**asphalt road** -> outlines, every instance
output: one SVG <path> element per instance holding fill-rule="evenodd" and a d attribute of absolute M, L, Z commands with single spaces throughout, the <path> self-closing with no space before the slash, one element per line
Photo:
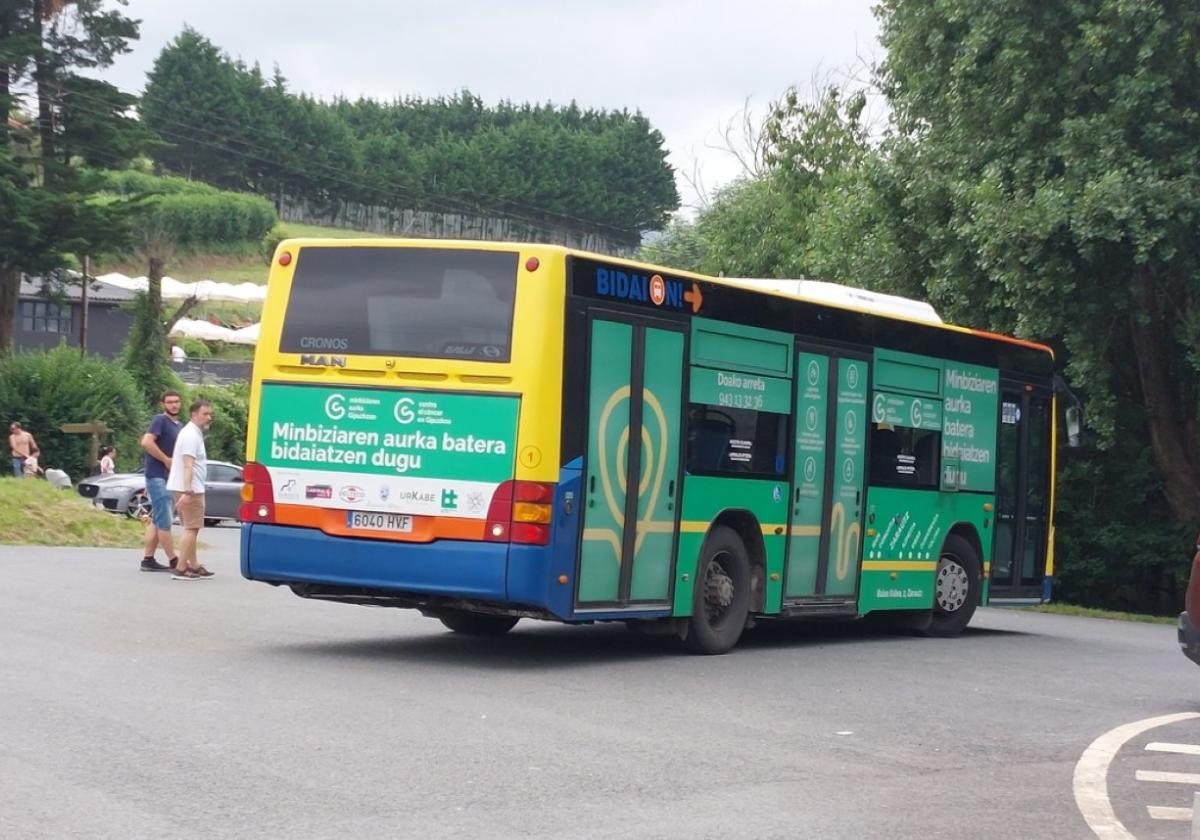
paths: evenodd
<path fill-rule="evenodd" d="M 850 626 L 761 625 L 727 657 L 694 657 L 616 626 L 572 627 L 524 621 L 506 638 L 482 641 L 453 635 L 417 613 L 303 601 L 284 591 L 245 581 L 237 573 L 236 529 L 208 530 L 203 560 L 218 576 L 194 584 L 137 571 L 136 551 L 0 547 L 0 838 L 378 838 L 1085 838 L 1094 836 L 1076 802 L 1075 766 L 1092 742 L 1115 727 L 1157 716 L 1200 711 L 1200 670 L 1179 655 L 1172 628 L 984 609 L 959 640 L 929 640 Z M 1200 755 L 1147 751 L 1151 741 L 1200 744 L 1200 725 L 1194 717 L 1118 744 L 1098 773 L 1105 800 L 1132 837 L 1187 838 L 1192 788 L 1161 772 L 1200 773 Z"/>

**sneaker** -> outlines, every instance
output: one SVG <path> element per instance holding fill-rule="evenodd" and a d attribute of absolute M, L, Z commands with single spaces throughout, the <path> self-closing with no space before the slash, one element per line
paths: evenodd
<path fill-rule="evenodd" d="M 185 569 L 182 571 L 176 571 L 172 576 L 172 580 L 182 580 L 187 581 L 202 580 L 202 577 L 189 569 Z"/>
<path fill-rule="evenodd" d="M 170 558 L 169 564 L 170 570 L 175 570 L 178 562 L 178 556 Z"/>
<path fill-rule="evenodd" d="M 170 572 L 172 568 L 160 563 L 151 557 L 150 559 L 145 559 L 141 562 L 140 569 L 144 572 Z"/>
<path fill-rule="evenodd" d="M 204 566 L 200 566 L 195 569 L 191 570 L 195 575 L 201 578 L 209 578 L 215 575 L 214 573 L 208 570 Z"/>

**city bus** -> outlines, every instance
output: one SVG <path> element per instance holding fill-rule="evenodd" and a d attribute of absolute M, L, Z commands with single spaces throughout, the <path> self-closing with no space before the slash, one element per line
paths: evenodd
<path fill-rule="evenodd" d="M 716 278 L 548 245 L 457 241 L 292 239 L 280 244 L 273 258 L 253 371 L 241 518 L 241 573 L 308 599 L 417 609 L 458 633 L 501 635 L 523 618 L 579 623 L 621 621 L 648 632 L 674 635 L 696 653 L 731 650 L 747 626 L 767 620 L 894 618 L 935 637 L 959 634 L 980 604 L 1047 599 L 1052 580 L 1056 361 L 1047 346 L 943 323 L 928 306 L 825 284 Z"/>

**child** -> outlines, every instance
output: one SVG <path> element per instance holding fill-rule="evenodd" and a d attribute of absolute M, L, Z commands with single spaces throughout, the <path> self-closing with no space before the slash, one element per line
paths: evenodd
<path fill-rule="evenodd" d="M 99 471 L 99 475 L 112 475 L 115 471 L 115 463 L 116 451 L 114 447 L 106 446 L 101 448 L 100 452 Z"/>
<path fill-rule="evenodd" d="M 24 460 L 23 469 L 23 478 L 36 478 L 45 471 L 38 465 L 38 458 L 41 452 L 33 452 Z"/>

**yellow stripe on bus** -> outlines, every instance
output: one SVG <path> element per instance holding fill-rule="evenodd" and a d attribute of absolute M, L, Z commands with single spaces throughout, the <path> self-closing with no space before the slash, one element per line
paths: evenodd
<path fill-rule="evenodd" d="M 908 571 L 931 572 L 936 571 L 937 561 L 890 561 L 884 560 L 882 561 L 863 561 L 861 570 L 874 572 L 887 571 Z"/>

